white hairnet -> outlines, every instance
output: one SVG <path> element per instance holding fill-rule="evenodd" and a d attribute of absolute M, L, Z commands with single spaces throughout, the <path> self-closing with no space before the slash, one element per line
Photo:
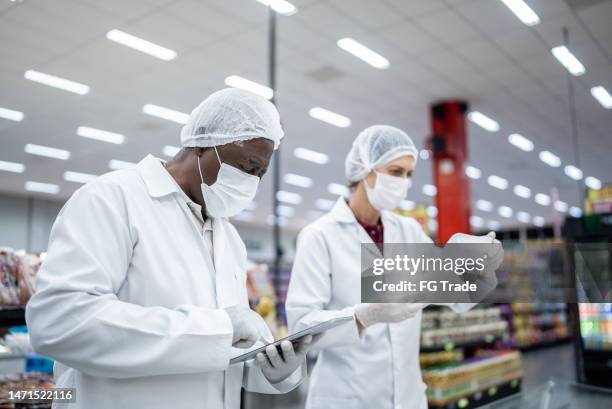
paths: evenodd
<path fill-rule="evenodd" d="M 238 141 L 243 141 L 258 138 L 265 138 L 274 141 L 274 149 L 277 149 L 284 133 L 281 127 L 279 114 L 275 106 L 269 101 L 260 96 L 244 90 L 233 88 L 226 88 L 214 93 L 209 96 L 192 111 L 186 125 L 181 129 L 181 146 L 186 147 L 209 147 L 222 145 Z"/>
<path fill-rule="evenodd" d="M 365 178 L 373 169 L 386 164 L 396 159 L 401 156 L 408 155 L 414 157 L 415 163 L 418 156 L 418 151 L 410 137 L 404 132 L 398 128 L 386 125 L 375 125 L 367 128 L 360 132 L 353 144 L 345 160 L 345 174 L 349 181 L 356 182 Z"/>

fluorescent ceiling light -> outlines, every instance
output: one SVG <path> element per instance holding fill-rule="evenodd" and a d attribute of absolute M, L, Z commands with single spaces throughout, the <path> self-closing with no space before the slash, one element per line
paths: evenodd
<path fill-rule="evenodd" d="M 501 226 L 499 222 L 495 220 L 489 220 L 487 223 L 487 227 L 491 230 L 495 230 L 493 231 L 499 230 L 499 229 Z"/>
<path fill-rule="evenodd" d="M 120 170 L 134 167 L 136 165 L 135 163 L 119 160 L 114 160 L 114 159 L 109 161 L 108 165 L 111 170 Z"/>
<path fill-rule="evenodd" d="M 429 217 L 433 218 L 437 217 L 438 213 L 438 210 L 436 206 L 431 205 L 426 207 L 426 213 Z"/>
<path fill-rule="evenodd" d="M 590 189 L 597 190 L 601 189 L 602 185 L 601 181 L 598 179 L 592 176 L 588 176 L 585 180 L 585 183 Z"/>
<path fill-rule="evenodd" d="M 528 26 L 536 25 L 540 23 L 540 19 L 538 15 L 522 0 L 501 0 L 521 21 L 523 23 Z"/>
<path fill-rule="evenodd" d="M 351 126 L 351 120 L 347 117 L 328 110 L 320 107 L 314 107 L 309 110 L 309 114 L 311 117 L 335 126 L 343 128 Z"/>
<path fill-rule="evenodd" d="M 468 119 L 472 122 L 484 129 L 490 132 L 497 132 L 500 128 L 499 123 L 482 113 L 478 111 L 473 111 L 468 114 Z"/>
<path fill-rule="evenodd" d="M 160 106 L 152 104 L 147 104 L 143 106 L 142 111 L 143 113 L 180 124 L 186 124 L 189 118 L 189 114 L 178 111 Z"/>
<path fill-rule="evenodd" d="M 509 135 L 508 138 L 509 143 L 522 150 L 526 152 L 530 152 L 534 149 L 534 145 L 532 141 L 523 136 L 519 134 L 514 133 Z"/>
<path fill-rule="evenodd" d="M 312 186 L 313 182 L 311 178 L 299 175 L 292 173 L 286 173 L 283 178 L 284 182 L 291 185 L 300 187 L 304 188 L 308 188 Z"/>
<path fill-rule="evenodd" d="M 425 184 L 424 186 L 423 184 L 422 191 L 423 193 L 428 196 L 434 196 L 437 194 L 437 190 L 436 186 L 429 184 Z"/>
<path fill-rule="evenodd" d="M 535 226 L 542 227 L 545 225 L 545 221 L 544 217 L 540 216 L 535 216 L 533 219 L 533 223 Z"/>
<path fill-rule="evenodd" d="M 512 208 L 511 208 L 507 206 L 500 206 L 498 209 L 498 214 L 503 217 L 508 218 L 509 218 L 512 216 L 513 212 Z"/>
<path fill-rule="evenodd" d="M 573 217 L 577 218 L 582 216 L 582 211 L 579 207 L 573 206 L 569 208 L 569 214 Z"/>
<path fill-rule="evenodd" d="M 505 190 L 508 186 L 508 181 L 505 179 L 496 175 L 490 175 L 487 179 L 488 184 L 491 186 L 501 190 Z"/>
<path fill-rule="evenodd" d="M 484 200 L 478 200 L 477 199 L 476 204 L 477 209 L 482 210 L 480 211 L 488 212 L 492 211 L 493 207 L 493 205 L 490 201 Z"/>
<path fill-rule="evenodd" d="M 343 38 L 337 41 L 337 46 L 374 67 L 380 69 L 385 69 L 389 68 L 390 64 L 389 60 L 362 44 L 351 38 Z"/>
<path fill-rule="evenodd" d="M 563 46 L 557 46 L 559 47 L 554 47 L 551 51 L 555 57 L 569 72 L 575 76 L 579 76 L 585 73 L 585 68 L 583 64 L 575 57 L 567 47 Z"/>
<path fill-rule="evenodd" d="M 69 151 L 45 146 L 33 144 L 25 144 L 24 151 L 29 154 L 62 160 L 66 160 L 70 158 L 71 153 Z"/>
<path fill-rule="evenodd" d="M 547 195 L 542 193 L 539 193 L 535 195 L 535 202 L 543 206 L 548 206 L 551 204 L 551 200 L 550 196 Z"/>
<path fill-rule="evenodd" d="M 0 171 L 4 171 L 16 173 L 23 173 L 25 170 L 25 165 L 20 163 L 5 161 L 0 160 Z"/>
<path fill-rule="evenodd" d="M 517 220 L 518 220 L 523 223 L 527 223 L 529 222 L 531 217 L 530 217 L 529 213 L 528 213 L 524 211 L 518 211 L 516 217 L 517 215 Z"/>
<path fill-rule="evenodd" d="M 285 16 L 289 16 L 297 13 L 298 9 L 294 5 L 289 2 L 285 0 L 255 0 L 262 4 L 270 7 L 276 12 Z"/>
<path fill-rule="evenodd" d="M 278 201 L 285 203 L 296 205 L 301 203 L 302 199 L 301 195 L 291 192 L 281 190 L 277 192 L 276 197 Z"/>
<path fill-rule="evenodd" d="M 112 41 L 152 56 L 167 61 L 172 60 L 176 58 L 177 54 L 176 52 L 172 50 L 148 41 L 116 29 L 114 29 L 106 33 L 106 38 Z"/>
<path fill-rule="evenodd" d="M 431 154 L 431 153 L 429 150 L 423 149 L 419 151 L 419 157 L 423 160 L 427 160 L 430 158 Z"/>
<path fill-rule="evenodd" d="M 301 147 L 299 147 L 294 150 L 294 156 L 300 159 L 306 160 L 314 163 L 321 164 L 326 164 L 329 160 L 328 155 L 312 150 Z"/>
<path fill-rule="evenodd" d="M 597 87 L 592 87 L 590 91 L 592 96 L 606 109 L 612 109 L 612 95 L 602 86 L 595 86 Z"/>
<path fill-rule="evenodd" d="M 77 135 L 91 139 L 98 140 L 104 142 L 116 144 L 122 144 L 125 140 L 125 136 L 121 134 L 106 131 L 94 128 L 83 126 L 77 127 Z"/>
<path fill-rule="evenodd" d="M 335 203 L 334 201 L 326 199 L 317 199 L 315 202 L 315 207 L 320 210 L 327 211 L 331 210 L 334 207 Z"/>
<path fill-rule="evenodd" d="M 225 84 L 228 86 L 245 90 L 251 92 L 269 100 L 274 96 L 274 91 L 269 87 L 247 79 L 236 75 L 232 75 L 225 78 Z"/>
<path fill-rule="evenodd" d="M 328 192 L 334 195 L 342 196 L 346 197 L 350 196 L 350 190 L 347 186 L 340 184 L 336 183 L 332 183 L 328 185 Z"/>
<path fill-rule="evenodd" d="M 97 175 L 90 174 L 71 171 L 67 171 L 65 172 L 64 173 L 64 180 L 71 182 L 78 183 L 87 183 L 91 181 L 97 177 Z"/>
<path fill-rule="evenodd" d="M 514 194 L 520 197 L 525 198 L 529 198 L 531 195 L 531 191 L 528 187 L 521 185 L 515 185 L 513 189 Z"/>
<path fill-rule="evenodd" d="M 470 178 L 473 179 L 480 179 L 482 175 L 482 174 L 481 170 L 473 166 L 468 165 L 465 170 L 466 175 Z"/>
<path fill-rule="evenodd" d="M 66 91 L 75 93 L 81 95 L 87 94 L 90 90 L 89 86 L 73 81 L 58 77 L 33 70 L 29 70 L 24 73 L 24 78 L 36 82 Z"/>
<path fill-rule="evenodd" d="M 557 211 L 562 212 L 564 213 L 568 211 L 568 205 L 567 203 L 560 200 L 556 200 L 558 201 L 555 201 L 554 206 Z"/>
<path fill-rule="evenodd" d="M 566 165 L 564 169 L 565 174 L 569 177 L 577 181 L 581 180 L 583 177 L 583 171 L 578 168 L 572 165 Z"/>
<path fill-rule="evenodd" d="M 480 217 L 475 215 L 470 217 L 470 224 L 474 227 L 479 228 L 483 226 L 484 224 L 484 220 Z"/>
<path fill-rule="evenodd" d="M 0 118 L 2 118 L 18 122 L 23 120 L 24 116 L 23 112 L 13 110 L 6 108 L 0 107 Z"/>
<path fill-rule="evenodd" d="M 168 145 L 167 145 L 162 148 L 162 153 L 166 156 L 170 157 L 174 157 L 181 149 L 182 148 L 174 146 Z"/>
<path fill-rule="evenodd" d="M 277 211 L 278 215 L 285 217 L 290 217 L 294 216 L 296 210 L 292 207 L 284 205 L 280 205 L 278 206 L 277 207 Z"/>
<path fill-rule="evenodd" d="M 561 160 L 559 157 L 552 153 L 548 151 L 543 151 L 539 153 L 539 159 L 543 162 L 552 167 L 559 167 L 561 164 Z"/>
<path fill-rule="evenodd" d="M 30 181 L 25 182 L 25 189 L 29 191 L 36 192 L 52 194 L 57 194 L 59 191 L 59 186 L 55 184 L 46 183 Z"/>
<path fill-rule="evenodd" d="M 400 203 L 399 208 L 404 211 L 409 211 L 413 210 L 416 206 L 416 204 L 414 201 L 406 200 L 402 200 Z"/>
<path fill-rule="evenodd" d="M 284 226 L 287 224 L 287 220 L 285 217 L 279 216 L 276 218 L 278 226 Z M 270 225 L 274 225 L 275 217 L 275 216 L 271 214 L 272 215 L 268 215 L 267 219 L 267 223 Z"/>

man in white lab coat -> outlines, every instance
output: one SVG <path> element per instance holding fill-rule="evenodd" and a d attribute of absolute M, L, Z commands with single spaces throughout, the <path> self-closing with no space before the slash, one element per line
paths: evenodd
<path fill-rule="evenodd" d="M 246 253 L 244 244 L 227 218 L 239 212 L 249 204 L 283 134 L 277 110 L 269 101 L 241 90 L 225 89 L 211 95 L 193 111 L 181 134 L 182 150 L 167 163 L 148 155 L 136 167 L 106 174 L 79 189 L 62 209 L 52 229 L 47 257 L 38 274 L 38 291 L 28 303 L 26 317 L 34 349 L 56 360 L 54 371 L 56 387 L 76 389 L 76 403 L 54 403 L 54 408 L 90 409 L 167 408 L 238 409 L 240 400 L 240 388 L 265 393 L 284 393 L 297 386 L 305 375 L 305 356 L 309 340 L 294 348 L 285 342 L 282 355 L 272 346 L 253 361 L 229 366 L 230 359 L 272 337 L 263 320 L 248 307 L 246 288 Z"/>

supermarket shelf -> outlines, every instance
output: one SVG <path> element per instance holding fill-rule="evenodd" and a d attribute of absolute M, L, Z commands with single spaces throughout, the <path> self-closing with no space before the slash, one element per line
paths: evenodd
<path fill-rule="evenodd" d="M 479 340 L 469 342 L 461 343 L 455 343 L 451 341 L 447 342 L 443 345 L 431 346 L 425 346 L 421 345 L 420 352 L 427 352 L 450 351 L 461 348 L 464 349 L 481 348 L 490 347 L 494 346 L 496 342 L 504 340 L 504 336 L 496 335 L 498 336 L 491 335 Z"/>
<path fill-rule="evenodd" d="M 25 325 L 25 306 L 2 306 L 0 309 L 0 327 L 7 327 L 19 325 Z"/>
<path fill-rule="evenodd" d="M 429 409 L 472 409 L 492 402 L 520 392 L 522 378 L 515 379 L 505 382 L 497 386 L 491 387 L 486 390 L 469 395 L 453 401 L 448 402 L 443 405 L 437 405 L 429 403 Z"/>

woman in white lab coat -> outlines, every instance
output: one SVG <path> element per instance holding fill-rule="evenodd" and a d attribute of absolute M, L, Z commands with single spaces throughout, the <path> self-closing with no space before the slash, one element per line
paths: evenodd
<path fill-rule="evenodd" d="M 425 392 L 426 386 L 422 381 L 419 364 L 421 305 L 411 304 L 360 304 L 361 254 L 361 243 L 428 243 L 432 242 L 415 219 L 399 216 L 389 211 L 397 207 L 406 195 L 417 160 L 417 150 L 409 136 L 399 129 L 390 126 L 378 125 L 366 129 L 359 134 L 346 158 L 346 175 L 351 185 L 351 199 L 340 198 L 331 211 L 302 230 L 299 236 L 286 305 L 290 331 L 296 331 L 339 316 L 354 316 L 354 324 L 341 326 L 324 334 L 315 346 L 320 352 L 311 377 L 306 409 L 423 409 L 427 407 Z"/>
<path fill-rule="evenodd" d="M 183 148 L 177 156 L 166 163 L 149 155 L 133 168 L 106 174 L 78 190 L 63 208 L 52 229 L 47 257 L 38 274 L 37 291 L 27 306 L 26 316 L 33 346 L 38 352 L 56 360 L 54 371 L 56 387 L 76 389 L 76 403 L 54 403 L 54 408 L 87 409 L 177 408 L 238 409 L 240 405 L 240 388 L 266 393 L 283 393 L 295 387 L 304 376 L 304 344 L 294 351 L 289 343 L 284 345 L 282 358 L 273 347 L 255 361 L 229 366 L 230 357 L 243 353 L 261 339 L 269 339 L 271 335 L 262 319 L 248 307 L 246 288 L 246 253 L 244 245 L 236 231 L 226 218 L 246 207 L 256 192 L 259 179 L 265 172 L 272 154 L 283 134 L 275 107 L 266 100 L 244 91 L 226 89 L 213 94 L 194 110 L 181 133 Z"/>

